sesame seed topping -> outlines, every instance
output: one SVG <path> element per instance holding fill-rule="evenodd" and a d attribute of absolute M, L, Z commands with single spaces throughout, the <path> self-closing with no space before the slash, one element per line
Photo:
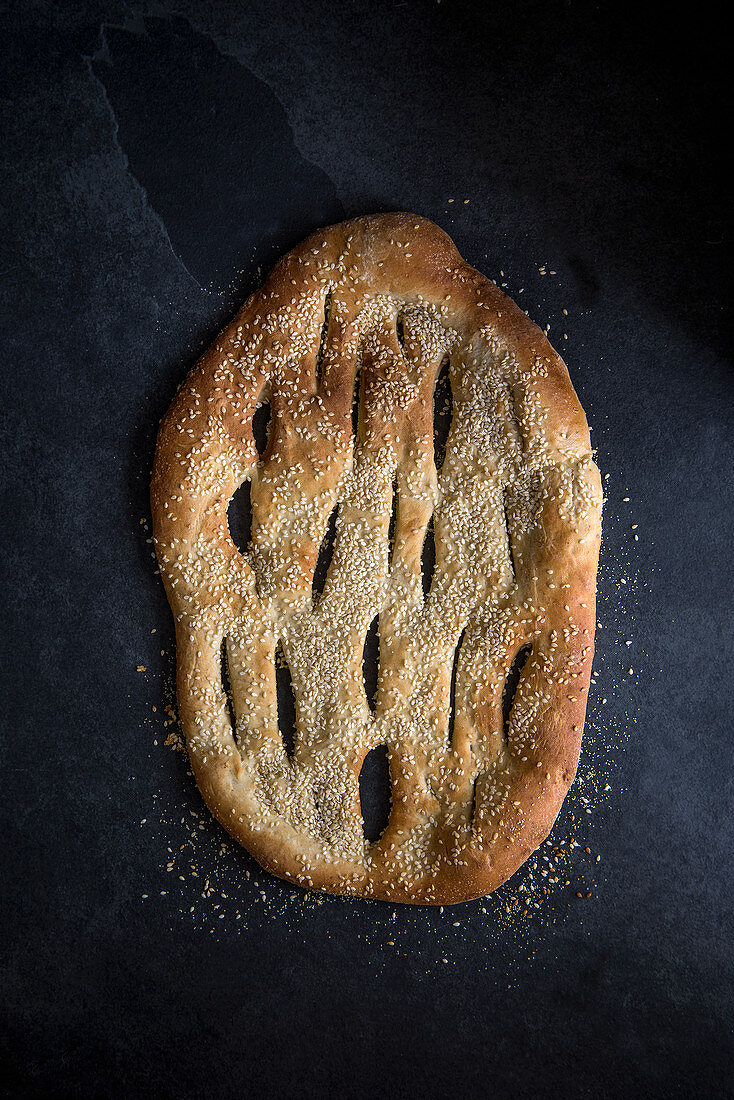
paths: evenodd
<path fill-rule="evenodd" d="M 519 866 L 539 797 L 560 805 L 579 743 L 545 737 L 554 708 L 582 721 L 595 611 L 587 589 L 596 564 L 601 494 L 584 420 L 562 365 L 538 331 L 495 286 L 468 268 L 434 227 L 395 215 L 343 224 L 286 256 L 205 357 L 177 398 L 161 431 L 153 489 L 156 551 L 177 624 L 181 718 L 194 770 L 220 820 L 272 870 L 311 888 L 420 901 L 442 900 L 452 874 L 469 885 L 473 867 Z M 364 757 L 384 745 L 389 763 L 392 810 L 378 840 L 364 837 L 359 781 Z M 363 663 L 369 631 L 377 630 L 377 678 L 368 695 Z M 243 492 L 247 497 L 247 539 L 235 546 L 229 524 Z M 265 440 L 255 441 L 258 410 L 270 410 Z M 507 703 L 514 662 L 522 650 L 527 656 Z M 568 407 L 561 417 L 551 395 L 561 386 Z M 289 692 L 293 744 L 284 741 Z"/>

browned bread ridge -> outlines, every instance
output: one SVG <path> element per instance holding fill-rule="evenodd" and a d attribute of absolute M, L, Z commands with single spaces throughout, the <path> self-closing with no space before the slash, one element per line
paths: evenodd
<path fill-rule="evenodd" d="M 152 484 L 155 546 L 176 623 L 179 712 L 197 784 L 214 816 L 267 869 L 304 887 L 411 903 L 455 903 L 489 893 L 508 878 L 547 836 L 577 769 L 592 658 L 602 494 L 586 421 L 563 362 L 537 327 L 490 281 L 464 262 L 449 237 L 426 218 L 398 213 L 357 218 L 318 232 L 283 258 L 210 348 L 181 387 L 160 428 Z M 377 842 L 365 840 L 358 781 L 365 754 L 380 744 L 388 748 L 392 796 L 390 820 Z M 276 651 L 287 660 L 296 699 L 295 750 L 287 752 L 278 724 Z M 440 369 L 448 362 L 453 411 L 444 457 L 438 470 L 434 453 L 434 390 Z M 243 555 L 230 537 L 227 508 L 237 488 L 250 480 L 252 540 Z M 379 615 L 379 674 L 373 711 L 364 690 L 363 651 L 370 624 Z M 323 592 L 313 585 L 317 556 L 335 508 L 337 534 Z M 503 690 L 518 652 L 528 652 L 507 722 L 503 722 Z M 252 416 L 267 401 L 271 411 L 267 448 L 258 455 Z M 435 573 L 425 595 L 420 560 L 430 524 L 435 542 Z M 223 684 L 223 652 L 231 687 L 232 709 Z"/>

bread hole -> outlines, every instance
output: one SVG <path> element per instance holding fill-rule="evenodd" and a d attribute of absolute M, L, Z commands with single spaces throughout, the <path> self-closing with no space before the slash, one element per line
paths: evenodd
<path fill-rule="evenodd" d="M 250 547 L 252 528 L 251 482 L 248 477 L 234 493 L 228 505 L 227 512 L 227 521 L 231 539 L 241 554 L 245 555 Z"/>
<path fill-rule="evenodd" d="M 418 383 L 420 379 L 420 365 L 416 357 L 416 349 L 409 336 L 406 339 L 404 316 L 410 316 L 410 311 L 406 309 L 396 317 L 395 326 L 396 337 L 400 350 L 403 364 L 409 381 L 414 384 Z"/>
<path fill-rule="evenodd" d="M 457 673 L 460 653 L 462 645 L 466 632 L 466 627 L 462 632 L 458 641 L 454 654 L 450 692 L 449 714 L 448 727 L 448 744 L 453 745 L 453 738 L 455 721 L 456 703 L 456 689 Z"/>
<path fill-rule="evenodd" d="M 323 363 L 325 355 L 328 338 L 329 323 L 330 319 L 333 293 L 330 287 L 325 296 L 324 309 L 324 320 L 322 326 L 317 354 L 315 364 L 315 380 L 317 388 L 320 387 L 323 374 Z"/>
<path fill-rule="evenodd" d="M 513 581 L 517 579 L 517 572 L 516 568 L 508 512 L 507 499 L 506 494 L 503 498 L 503 510 L 508 552 L 509 561 L 513 577 Z"/>
<path fill-rule="evenodd" d="M 434 574 L 436 557 L 435 541 L 434 518 L 432 515 L 425 534 L 421 557 L 421 564 L 422 582 L 424 597 L 428 595 Z"/>
<path fill-rule="evenodd" d="M 364 837 L 371 842 L 379 840 L 388 825 L 391 809 L 391 787 L 389 759 L 385 744 L 372 748 L 365 756 L 359 776 L 359 790 Z"/>
<path fill-rule="evenodd" d="M 371 623 L 366 636 L 363 651 L 363 659 L 362 663 L 364 687 L 367 701 L 371 711 L 375 712 L 379 666 L 379 616 L 375 616 Z"/>
<path fill-rule="evenodd" d="M 260 458 L 264 455 L 268 445 L 269 433 L 271 418 L 271 406 L 270 401 L 266 401 L 257 407 L 253 416 L 252 423 L 252 431 L 257 451 Z"/>
<path fill-rule="evenodd" d="M 361 401 L 362 373 L 361 355 L 358 361 L 355 375 L 352 406 L 352 432 L 355 442 L 358 436 L 360 407 Z"/>
<path fill-rule="evenodd" d="M 472 787 L 472 793 L 469 818 L 470 828 L 473 828 L 475 823 L 475 819 L 477 815 L 477 786 L 479 777 L 477 776 L 474 780 Z"/>
<path fill-rule="evenodd" d="M 290 758 L 294 756 L 296 740 L 296 715 L 295 698 L 290 670 L 281 642 L 278 642 L 275 653 L 278 724 L 286 754 Z"/>
<path fill-rule="evenodd" d="M 223 637 L 221 647 L 221 672 L 222 688 L 225 695 L 229 717 L 232 729 L 233 736 L 236 735 L 237 724 L 229 672 L 226 637 Z"/>
<path fill-rule="evenodd" d="M 441 470 L 445 457 L 447 444 L 453 413 L 453 397 L 450 378 L 450 358 L 447 354 L 442 362 L 434 389 L 433 421 L 434 431 L 434 461 L 437 471 Z"/>
<path fill-rule="evenodd" d="M 389 551 L 388 562 L 388 567 L 392 566 L 397 515 L 398 500 L 397 493 L 397 478 L 393 483 L 392 501 L 391 514 L 389 523 L 388 534 Z"/>
<path fill-rule="evenodd" d="M 323 593 L 333 553 L 336 536 L 336 526 L 339 507 L 338 503 L 332 510 L 329 517 L 326 530 L 319 551 L 313 577 L 312 590 L 314 600 Z"/>
<path fill-rule="evenodd" d="M 509 721 L 520 679 L 523 669 L 532 651 L 532 646 L 528 644 L 524 646 L 516 653 L 506 677 L 502 699 L 503 735 L 506 742 L 509 736 Z"/>
<path fill-rule="evenodd" d="M 397 339 L 404 357 L 407 360 L 405 344 L 405 338 L 404 325 L 401 315 L 396 320 L 396 333 Z"/>

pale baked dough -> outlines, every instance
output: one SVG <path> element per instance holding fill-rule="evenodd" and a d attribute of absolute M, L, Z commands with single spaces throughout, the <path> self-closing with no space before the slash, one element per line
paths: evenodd
<path fill-rule="evenodd" d="M 429 221 L 406 213 L 358 218 L 318 232 L 282 259 L 184 382 L 160 428 L 152 486 L 155 545 L 176 624 L 179 711 L 194 774 L 211 812 L 268 870 L 310 888 L 415 903 L 454 903 L 489 893 L 513 873 L 548 834 L 577 768 L 592 657 L 602 494 L 585 418 L 563 363 L 539 329 L 494 284 L 464 262 L 449 237 Z M 365 840 L 357 782 L 366 752 L 386 744 L 390 761 L 393 806 L 388 826 L 375 844 Z M 436 471 L 433 449 L 433 395 L 437 373 L 448 355 L 454 412 L 442 467 Z M 298 714 L 295 753 L 287 755 L 278 725 L 275 655 L 280 644 L 290 669 Z M 252 542 L 245 556 L 236 549 L 228 530 L 227 505 L 244 480 L 251 480 Z M 365 636 L 379 614 L 379 677 L 374 714 L 366 699 L 362 665 Z M 332 510 L 338 505 L 337 536 L 323 594 L 311 588 L 315 565 Z M 502 715 L 502 691 L 515 654 L 527 645 L 533 648 L 522 672 L 505 736 Z M 437 566 L 426 598 L 421 579 L 421 550 L 433 516 Z M 267 400 L 272 412 L 267 450 L 259 459 L 251 427 L 255 410 Z M 221 675 L 223 638 L 236 720 L 234 730 Z M 451 741 L 449 719 L 455 651 L 460 640 Z M 352 399 L 359 400 L 358 430 L 352 434 Z"/>

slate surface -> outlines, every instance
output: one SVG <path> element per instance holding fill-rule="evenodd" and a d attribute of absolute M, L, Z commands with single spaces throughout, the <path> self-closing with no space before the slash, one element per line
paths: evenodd
<path fill-rule="evenodd" d="M 2 358 L 3 771 L 2 1084 L 9 1096 L 211 1097 L 716 1096 L 731 1090 L 732 390 L 728 258 L 731 235 L 721 149 L 727 97 L 720 26 L 701 6 L 684 24 L 644 9 L 569 3 L 272 3 L 89 3 L 3 5 Z M 592 426 L 606 493 L 596 670 L 580 777 L 552 835 L 570 854 L 547 896 L 542 857 L 490 900 L 443 912 L 314 898 L 262 874 L 204 813 L 183 755 L 165 744 L 173 667 L 171 620 L 147 542 L 147 483 L 157 422 L 198 352 L 277 255 L 317 226 L 352 214 L 393 209 L 417 211 L 445 227 L 469 261 L 509 289 L 563 353 Z"/>

